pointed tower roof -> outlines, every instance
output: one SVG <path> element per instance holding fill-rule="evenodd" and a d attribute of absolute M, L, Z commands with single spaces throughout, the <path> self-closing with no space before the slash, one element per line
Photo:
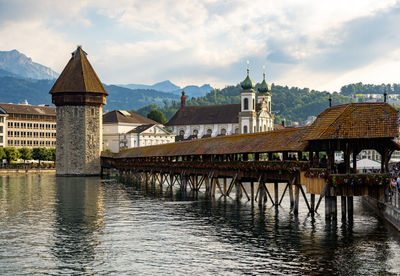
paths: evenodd
<path fill-rule="evenodd" d="M 259 87 L 258 88 L 258 92 L 261 94 L 265 94 L 263 93 L 270 94 L 271 89 L 269 85 L 266 83 L 265 78 L 265 71 L 263 74 L 263 80 Z"/>
<path fill-rule="evenodd" d="M 254 82 L 250 79 L 249 74 L 249 68 L 247 68 L 247 76 L 244 81 L 243 80 L 240 84 L 243 90 L 245 91 L 249 91 L 253 90 L 254 86 Z"/>
<path fill-rule="evenodd" d="M 92 93 L 108 95 L 108 94 L 104 87 L 93 68 L 86 57 L 87 53 L 83 51 L 81 46 L 78 46 L 76 50 L 72 54 L 71 58 L 59 77 L 54 84 L 50 91 L 50 94 L 63 93 Z"/>

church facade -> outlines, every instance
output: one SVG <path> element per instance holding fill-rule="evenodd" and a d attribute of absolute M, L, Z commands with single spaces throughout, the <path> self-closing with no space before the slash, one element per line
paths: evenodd
<path fill-rule="evenodd" d="M 263 75 L 263 79 L 256 92 L 255 85 L 249 75 L 249 69 L 247 69 L 247 76 L 244 81 L 240 84 L 242 89 L 241 94 L 241 104 L 214 105 L 210 106 L 186 106 L 186 97 L 182 91 L 181 100 L 181 107 L 166 125 L 177 135 L 179 140 L 197 139 L 225 135 L 270 131 L 274 129 L 274 118 L 271 109 L 271 91 L 270 87 L 265 80 L 265 72 Z"/>

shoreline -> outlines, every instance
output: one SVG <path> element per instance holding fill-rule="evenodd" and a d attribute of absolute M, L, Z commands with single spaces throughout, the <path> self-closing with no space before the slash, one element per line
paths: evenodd
<path fill-rule="evenodd" d="M 15 174 L 56 174 L 56 170 L 54 169 L 27 169 L 21 168 L 19 169 L 0 169 L 0 176 L 3 176 Z"/>

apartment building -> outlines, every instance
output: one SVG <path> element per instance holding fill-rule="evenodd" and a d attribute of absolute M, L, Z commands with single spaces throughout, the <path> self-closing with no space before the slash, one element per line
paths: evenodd
<path fill-rule="evenodd" d="M 30 148 L 39 147 L 45 147 L 50 148 L 56 146 L 56 110 L 54 107 L 44 106 L 36 106 L 24 104 L 10 104 L 0 103 L 0 135 L 3 136 L 3 146 L 8 146 L 18 148 L 26 147 Z M 2 126 L 1 118 L 3 118 L 3 130 Z M 0 137 L 0 147 L 2 145 Z"/>

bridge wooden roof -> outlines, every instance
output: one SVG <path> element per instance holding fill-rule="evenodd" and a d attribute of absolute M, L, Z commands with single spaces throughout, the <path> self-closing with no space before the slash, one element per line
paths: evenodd
<path fill-rule="evenodd" d="M 214 154 L 252 153 L 278 152 L 287 151 L 301 151 L 305 149 L 306 143 L 303 139 L 308 130 L 308 127 L 295 128 L 258 133 L 234 135 L 200 139 L 167 144 L 142 147 L 128 149 L 113 155 L 114 157 L 119 158 L 149 157 L 158 156 L 180 156 L 191 155 Z"/>
<path fill-rule="evenodd" d="M 397 137 L 399 133 L 398 130 L 398 111 L 390 105 L 386 103 L 351 103 L 349 104 L 334 106 L 325 110 L 321 113 L 310 127 L 309 133 L 304 140 L 346 139 L 386 138 Z"/>

